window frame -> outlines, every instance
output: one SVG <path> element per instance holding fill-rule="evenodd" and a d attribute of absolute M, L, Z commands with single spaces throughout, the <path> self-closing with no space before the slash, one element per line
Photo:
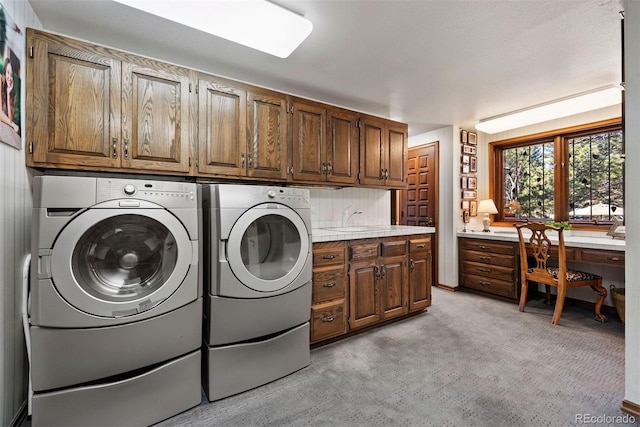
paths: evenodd
<path fill-rule="evenodd" d="M 488 146 L 489 164 L 489 197 L 494 200 L 499 213 L 495 215 L 493 225 L 498 226 L 511 226 L 515 223 L 527 221 L 524 219 L 508 218 L 504 217 L 504 186 L 502 169 L 503 161 L 503 150 L 553 141 L 554 145 L 554 212 L 554 221 L 569 221 L 569 166 L 568 139 L 602 132 L 623 131 L 621 117 L 591 123 L 558 129 L 491 142 Z M 575 221 L 571 223 L 575 228 L 601 230 L 609 228 L 612 222 L 595 222 Z M 624 134 L 623 136 L 623 153 L 624 151 Z"/>

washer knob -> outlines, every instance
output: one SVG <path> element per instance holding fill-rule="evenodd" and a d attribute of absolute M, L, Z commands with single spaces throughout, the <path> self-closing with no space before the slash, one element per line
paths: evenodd
<path fill-rule="evenodd" d="M 124 193 L 128 195 L 132 195 L 136 192 L 136 188 L 135 186 L 131 184 L 127 184 L 124 188 Z"/>
<path fill-rule="evenodd" d="M 271 190 L 269 190 L 267 194 L 269 198 L 275 198 L 276 194 L 275 191 Z"/>

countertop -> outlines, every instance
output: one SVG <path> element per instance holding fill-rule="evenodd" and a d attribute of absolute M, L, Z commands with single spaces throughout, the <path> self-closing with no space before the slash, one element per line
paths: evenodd
<path fill-rule="evenodd" d="M 592 233 L 584 233 L 577 231 L 570 230 L 565 232 L 565 245 L 568 247 L 575 247 L 619 251 L 625 252 L 625 241 L 612 238 L 604 233 L 598 233 L 602 236 Z M 472 238 L 518 242 L 518 236 L 515 229 L 508 229 L 504 230 L 493 230 L 489 232 L 475 231 L 457 232 L 458 237 Z M 555 238 L 554 233 L 550 233 L 549 237 L 552 243 L 557 243 L 557 234 Z M 530 234 L 525 232 L 525 237 Z"/>
<path fill-rule="evenodd" d="M 338 227 L 316 228 L 312 228 L 312 242 L 317 242 L 336 241 L 383 237 L 420 234 L 431 234 L 436 232 L 435 227 L 404 226 L 400 225 L 377 225 L 373 226 Z"/>

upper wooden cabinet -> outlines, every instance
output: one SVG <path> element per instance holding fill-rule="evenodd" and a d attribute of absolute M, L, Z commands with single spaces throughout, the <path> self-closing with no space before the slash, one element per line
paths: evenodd
<path fill-rule="evenodd" d="M 407 138 L 407 125 L 368 116 L 363 116 L 360 123 L 360 184 L 364 185 L 400 188 L 406 187 L 408 143 Z"/>
<path fill-rule="evenodd" d="M 189 82 L 190 70 L 62 37 L 28 29 L 27 44 L 30 53 L 27 63 L 27 142 L 29 146 L 27 165 L 32 166 L 75 168 L 126 169 L 130 171 L 151 171 L 181 174 L 189 172 Z"/>
<path fill-rule="evenodd" d="M 292 180 L 297 181 L 307 181 L 346 184 L 355 184 L 357 179 L 358 157 L 357 113 L 297 98 L 294 98 L 292 105 Z"/>

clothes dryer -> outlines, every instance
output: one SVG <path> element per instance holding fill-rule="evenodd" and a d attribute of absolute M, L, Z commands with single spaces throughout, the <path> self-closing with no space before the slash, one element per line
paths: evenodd
<path fill-rule="evenodd" d="M 205 217 L 205 281 L 206 285 L 204 333 L 205 363 L 205 390 L 211 401 L 255 387 L 293 372 L 309 364 L 309 325 L 311 298 L 312 260 L 311 222 L 309 193 L 307 189 L 228 184 L 204 185 L 203 192 L 203 213 Z"/>
<path fill-rule="evenodd" d="M 33 425 L 152 424 L 198 404 L 200 400 L 200 346 L 202 303 L 199 233 L 200 229 L 199 186 L 193 183 L 131 179 L 73 176 L 42 176 L 34 178 L 34 189 L 30 299 L 31 380 L 33 388 Z M 161 382 L 171 384 L 170 388 L 158 387 Z"/>

